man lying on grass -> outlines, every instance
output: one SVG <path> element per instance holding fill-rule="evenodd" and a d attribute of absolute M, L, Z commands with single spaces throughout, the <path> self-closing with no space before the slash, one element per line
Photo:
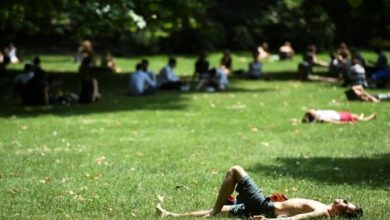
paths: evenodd
<path fill-rule="evenodd" d="M 259 189 L 252 179 L 241 166 L 233 166 L 228 171 L 222 184 L 216 201 L 213 209 L 209 210 L 205 210 L 186 213 L 177 213 L 169 212 L 163 209 L 160 204 L 157 205 L 156 210 L 160 217 L 182 217 L 186 216 L 193 217 L 210 217 L 219 214 L 228 214 L 232 216 L 248 217 L 252 219 L 286 219 L 294 220 L 320 218 L 327 218 L 337 216 L 349 218 L 360 218 L 363 214 L 362 209 L 342 199 L 335 199 L 333 203 L 327 205 L 314 200 L 298 198 L 290 199 L 283 202 L 272 202 L 265 198 L 261 189 Z M 238 193 L 236 205 L 225 205 L 225 203 L 235 188 Z"/>
<path fill-rule="evenodd" d="M 363 114 L 357 115 L 350 112 L 338 112 L 334 110 L 319 110 L 311 109 L 305 113 L 303 118 L 302 121 L 303 123 L 318 122 L 325 122 L 337 124 L 342 124 L 353 123 L 357 121 L 368 121 L 372 120 L 376 118 L 376 114 L 374 113 L 366 117 Z"/>

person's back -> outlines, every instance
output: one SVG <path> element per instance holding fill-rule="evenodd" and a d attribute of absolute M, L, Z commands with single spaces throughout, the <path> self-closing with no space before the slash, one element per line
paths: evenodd
<path fill-rule="evenodd" d="M 378 70 L 382 70 L 387 68 L 388 66 L 388 61 L 386 55 L 383 50 L 378 50 L 377 52 L 378 56 L 377 60 L 375 64 L 375 66 Z"/>
<path fill-rule="evenodd" d="M 256 51 L 254 51 L 252 55 L 253 59 L 252 61 L 249 65 L 248 69 L 248 77 L 252 79 L 259 79 L 261 77 L 262 73 L 262 65 L 258 58 L 258 52 Z"/>
<path fill-rule="evenodd" d="M 198 61 L 197 59 L 195 66 L 195 70 L 199 75 L 206 74 L 209 70 L 209 63 L 208 61 L 203 59 L 199 59 Z"/>
<path fill-rule="evenodd" d="M 359 60 L 355 59 L 353 60 L 352 61 L 352 65 L 350 68 L 350 72 L 351 84 L 354 85 L 362 85 L 363 87 L 367 87 L 368 85 L 366 80 L 366 76 L 364 67 L 360 64 Z"/>
<path fill-rule="evenodd" d="M 24 99 L 24 104 L 29 105 L 44 105 L 48 104 L 48 83 L 44 74 L 44 72 L 38 71 L 34 73 L 34 77 L 27 83 L 27 88 L 28 94 L 26 99 Z"/>
<path fill-rule="evenodd" d="M 167 65 L 162 68 L 159 73 L 159 83 L 160 85 L 171 82 L 176 82 L 180 81 L 179 77 L 175 74 L 173 70 L 176 66 L 177 62 L 175 58 L 170 58 Z"/>
<path fill-rule="evenodd" d="M 286 41 L 279 49 L 279 56 L 281 60 L 287 59 L 291 59 L 293 56 L 295 52 L 293 48 L 292 47 L 290 42 Z"/>
<path fill-rule="evenodd" d="M 148 94 L 153 93 L 156 86 L 156 82 L 149 77 L 142 69 L 142 65 L 137 63 L 136 68 L 136 72 L 130 75 L 129 82 L 129 91 L 131 95 L 140 95 L 148 93 Z"/>
<path fill-rule="evenodd" d="M 260 62 L 258 61 L 252 61 L 249 65 L 249 67 L 248 76 L 251 77 L 259 78 L 261 76 L 262 70 L 262 66 Z"/>

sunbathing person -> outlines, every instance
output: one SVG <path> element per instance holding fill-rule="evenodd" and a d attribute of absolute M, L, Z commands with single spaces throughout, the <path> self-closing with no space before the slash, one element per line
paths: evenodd
<path fill-rule="evenodd" d="M 311 109 L 305 113 L 303 118 L 302 121 L 303 123 L 318 122 L 327 122 L 331 123 L 340 124 L 353 123 L 357 121 L 368 121 L 372 120 L 376 118 L 376 114 L 374 113 L 366 117 L 363 114 L 357 115 L 350 112 L 338 112 L 334 110 L 319 110 Z"/>
<path fill-rule="evenodd" d="M 162 208 L 159 203 L 155 209 L 160 217 L 210 217 L 219 214 L 227 214 L 233 216 L 245 217 L 253 219 L 298 219 L 328 218 L 337 216 L 351 218 L 360 218 L 363 214 L 362 209 L 347 201 L 342 199 L 335 199 L 333 203 L 327 205 L 314 200 L 301 198 L 289 199 L 283 202 L 272 202 L 266 199 L 261 189 L 259 189 L 252 179 L 241 166 L 233 166 L 228 171 L 222 184 L 216 201 L 213 209 L 184 213 L 177 213 L 169 212 Z M 234 189 L 239 193 L 237 197 L 238 204 L 232 205 L 224 205 L 228 198 L 233 193 Z"/>
<path fill-rule="evenodd" d="M 372 102 L 377 103 L 383 101 L 389 101 L 390 99 L 390 93 L 375 94 L 371 94 L 365 90 L 363 86 L 359 85 L 354 85 L 349 89 L 345 91 L 345 94 L 348 100 L 353 101 L 361 101 Z"/>

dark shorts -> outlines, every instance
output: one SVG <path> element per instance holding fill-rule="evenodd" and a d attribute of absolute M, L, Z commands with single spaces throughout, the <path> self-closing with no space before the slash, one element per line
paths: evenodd
<path fill-rule="evenodd" d="M 244 176 L 239 182 L 236 188 L 236 192 L 238 193 L 237 198 L 237 204 L 232 207 L 230 211 L 230 215 L 235 216 L 242 216 L 249 217 L 255 215 L 263 215 L 268 218 L 275 218 L 275 214 L 274 207 L 273 203 L 268 201 L 263 194 L 262 190 L 258 188 L 250 176 Z"/>

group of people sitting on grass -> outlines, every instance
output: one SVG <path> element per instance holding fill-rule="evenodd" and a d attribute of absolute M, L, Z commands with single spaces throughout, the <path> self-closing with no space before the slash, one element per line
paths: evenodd
<path fill-rule="evenodd" d="M 155 93 L 158 89 L 165 90 L 176 90 L 189 91 L 189 84 L 184 80 L 180 79 L 174 71 L 177 64 L 177 60 L 172 57 L 168 59 L 168 64 L 162 68 L 157 76 L 153 72 L 149 70 L 149 62 L 147 59 L 143 59 L 141 62 L 136 64 L 136 71 L 130 74 L 129 79 L 128 86 L 129 94 L 134 96 L 143 95 L 150 95 Z"/>
<path fill-rule="evenodd" d="M 100 98 L 100 94 L 98 88 L 98 84 L 97 80 L 93 75 L 92 69 L 88 67 L 80 67 L 79 72 L 80 76 L 79 85 L 79 90 L 78 94 L 72 93 L 64 93 L 58 89 L 61 85 L 62 81 L 52 77 L 48 77 L 45 71 L 41 67 L 39 57 L 35 57 L 32 64 L 28 63 L 24 64 L 24 69 L 22 73 L 17 75 L 14 80 L 14 89 L 16 94 L 19 95 L 24 105 L 40 105 L 57 104 L 86 103 L 94 102 Z"/>
<path fill-rule="evenodd" d="M 317 50 L 314 44 L 308 45 L 307 50 L 303 55 L 303 61 L 298 66 L 298 78 L 302 80 L 308 80 L 312 75 L 314 66 L 318 66 L 328 68 L 329 77 L 321 77 L 320 79 L 336 81 L 341 81 L 343 86 L 351 86 L 360 85 L 364 87 L 368 87 L 370 82 L 372 87 L 384 87 L 390 80 L 390 69 L 388 65 L 388 61 L 384 51 L 379 48 L 374 49 L 377 55 L 377 60 L 368 62 L 372 65 L 369 65 L 361 54 L 355 49 L 349 49 L 346 43 L 342 42 L 337 50 L 331 54 L 329 63 L 318 59 L 316 55 Z"/>

